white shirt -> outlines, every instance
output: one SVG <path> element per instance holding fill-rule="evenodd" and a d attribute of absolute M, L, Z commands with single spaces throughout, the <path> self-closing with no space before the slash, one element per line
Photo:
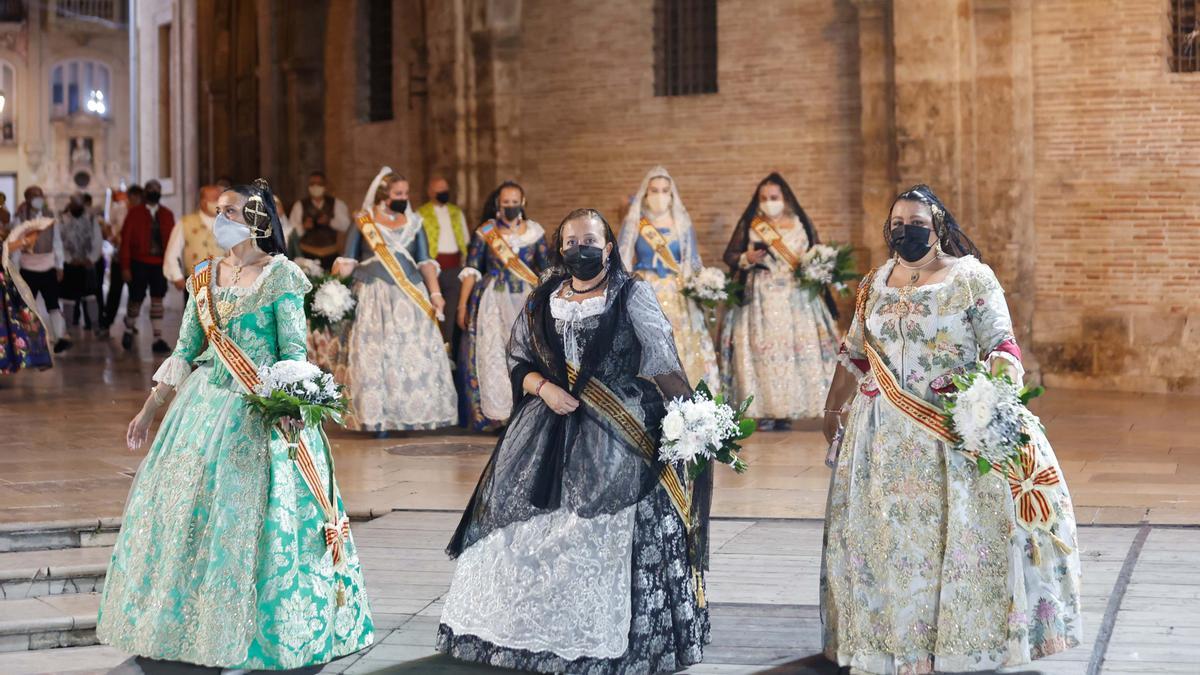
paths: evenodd
<path fill-rule="evenodd" d="M 53 237 L 52 241 L 53 251 L 48 253 L 22 252 L 17 259 L 19 268 L 25 270 L 33 272 L 46 272 L 52 270 L 62 270 L 64 266 L 64 252 L 59 227 L 52 226 Z M 22 221 L 14 219 L 13 228 Z"/>
<path fill-rule="evenodd" d="M 448 206 L 439 204 L 434 206 L 434 210 L 439 226 L 439 239 L 437 243 L 437 254 L 450 254 L 461 253 L 454 232 Z"/>
<path fill-rule="evenodd" d="M 348 230 L 351 223 L 350 213 L 345 202 L 339 199 L 334 199 L 333 215 L 330 224 L 335 231 L 344 232 Z M 285 238 L 290 238 L 294 229 L 303 227 L 304 209 L 304 200 L 298 200 L 291 210 L 290 217 L 285 220 Z"/>

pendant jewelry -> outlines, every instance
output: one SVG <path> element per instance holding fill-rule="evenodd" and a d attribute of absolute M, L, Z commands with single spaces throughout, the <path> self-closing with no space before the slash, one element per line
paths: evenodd
<path fill-rule="evenodd" d="M 223 319 L 227 322 L 229 318 L 232 314 L 236 304 L 235 300 L 226 299 L 222 299 L 216 302 L 216 308 L 218 317 Z M 233 266 L 234 270 L 234 275 L 230 287 L 236 287 L 239 282 L 244 265 L 239 265 Z"/>
<path fill-rule="evenodd" d="M 564 297 L 569 299 L 570 298 L 577 294 L 586 294 L 596 290 L 607 281 L 607 274 L 604 274 L 598 282 L 589 288 L 581 289 L 574 289 L 574 278 L 569 279 L 568 284 L 568 288 L 564 293 Z"/>

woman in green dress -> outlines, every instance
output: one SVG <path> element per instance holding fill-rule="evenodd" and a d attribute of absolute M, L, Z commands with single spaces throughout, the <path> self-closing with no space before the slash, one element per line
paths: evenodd
<path fill-rule="evenodd" d="M 280 254 L 284 247 L 272 196 L 263 180 L 253 186 L 230 189 L 219 198 L 214 234 L 227 256 L 211 262 L 211 272 L 188 279 L 189 297 L 176 349 L 153 376 L 157 385 L 129 427 L 127 442 L 132 450 L 143 445 L 156 414 L 172 391 L 177 392 L 134 482 L 108 571 L 97 628 L 99 640 L 138 656 L 232 669 L 290 669 L 321 664 L 372 644 L 373 626 L 354 544 L 347 530 L 340 564 L 335 565 L 324 535 L 325 515 L 277 431 L 244 400 L 242 387 L 207 340 L 196 306 L 198 285 L 208 277 L 217 326 L 258 366 L 306 358 L 306 323 L 302 299 L 311 286 L 299 268 Z M 345 516 L 318 429 L 302 431 L 324 490 L 333 490 L 339 520 Z"/>

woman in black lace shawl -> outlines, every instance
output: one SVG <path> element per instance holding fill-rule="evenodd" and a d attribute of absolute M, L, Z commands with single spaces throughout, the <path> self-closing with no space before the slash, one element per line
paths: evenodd
<path fill-rule="evenodd" d="M 439 628 L 438 649 L 457 658 L 540 672 L 603 673 L 654 673 L 675 670 L 701 660 L 709 619 L 703 598 L 704 533 L 711 482 L 688 489 L 680 472 L 661 464 L 656 457 L 666 398 L 692 394 L 676 352 L 670 326 L 648 284 L 630 278 L 620 260 L 611 228 L 597 211 L 579 209 L 566 216 L 554 240 L 555 269 L 532 295 L 513 329 L 509 356 L 515 403 L 511 424 L 497 444 L 447 552 L 459 560 Z"/>
<path fill-rule="evenodd" d="M 837 311 L 828 289 L 818 294 L 804 288 L 795 277 L 795 266 L 808 249 L 821 242 L 815 227 L 783 177 L 773 172 L 759 183 L 728 244 L 724 257 L 735 277 L 744 287 L 742 303 L 727 315 L 721 342 L 722 370 L 726 392 L 735 399 L 756 396 L 748 414 L 763 421 L 759 428 L 786 427 L 791 420 L 821 417 L 823 399 L 835 367 L 838 340 L 834 320 Z"/>

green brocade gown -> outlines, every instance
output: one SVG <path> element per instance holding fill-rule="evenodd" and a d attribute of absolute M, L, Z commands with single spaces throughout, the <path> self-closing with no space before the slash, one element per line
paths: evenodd
<path fill-rule="evenodd" d="M 194 304 L 193 278 L 188 280 L 189 299 L 176 349 L 155 374 L 154 380 L 176 386 L 177 394 L 134 481 L 107 575 L 96 632 L 101 642 L 138 656 L 214 667 L 281 670 L 316 665 L 365 648 L 374 641 L 373 626 L 354 540 L 346 543 L 347 565 L 337 572 L 322 533 L 323 514 L 281 439 L 244 400 L 239 386 L 206 342 Z M 251 288 L 213 288 L 222 328 L 257 365 L 306 358 L 306 324 L 302 298 L 311 287 L 302 270 L 282 256 L 276 256 Z M 326 489 L 330 487 L 326 448 L 317 429 L 303 432 Z M 344 605 L 338 606 L 337 587 L 344 586 Z"/>

